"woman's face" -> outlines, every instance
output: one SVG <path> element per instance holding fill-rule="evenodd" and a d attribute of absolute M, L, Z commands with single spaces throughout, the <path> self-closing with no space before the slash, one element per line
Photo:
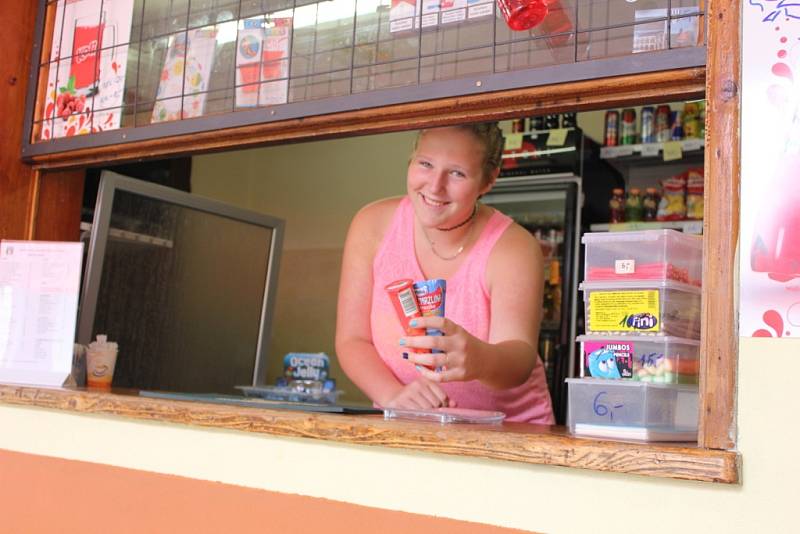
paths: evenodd
<path fill-rule="evenodd" d="M 494 178 L 484 178 L 482 165 L 485 149 L 478 139 L 469 131 L 452 127 L 427 130 L 423 133 L 409 164 L 407 175 L 407 191 L 415 209 L 415 213 L 425 227 L 444 227 L 456 225 L 469 217 L 479 196 L 487 192 L 493 184 Z"/>

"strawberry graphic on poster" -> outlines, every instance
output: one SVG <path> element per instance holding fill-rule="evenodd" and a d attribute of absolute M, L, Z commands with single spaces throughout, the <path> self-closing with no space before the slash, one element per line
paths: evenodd
<path fill-rule="evenodd" d="M 42 140 L 79 135 L 119 128 L 125 80 L 125 69 L 120 67 L 126 65 L 134 0 L 58 0 L 55 5 L 55 16 L 45 101 L 37 136 Z"/>

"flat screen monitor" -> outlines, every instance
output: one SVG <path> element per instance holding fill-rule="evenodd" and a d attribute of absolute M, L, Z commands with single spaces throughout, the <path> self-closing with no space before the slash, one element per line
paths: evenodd
<path fill-rule="evenodd" d="M 95 207 L 79 309 L 77 342 L 85 344 L 101 333 L 120 345 L 113 386 L 146 390 L 203 393 L 235 394 L 238 385 L 264 385 L 284 226 L 283 220 L 183 192 L 104 171 Z"/>

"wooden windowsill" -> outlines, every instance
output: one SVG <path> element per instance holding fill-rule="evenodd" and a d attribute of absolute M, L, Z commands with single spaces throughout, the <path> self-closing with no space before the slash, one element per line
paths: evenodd
<path fill-rule="evenodd" d="M 655 444 L 597 440 L 571 437 L 564 428 L 512 423 L 494 426 L 447 425 L 426 422 L 386 421 L 379 415 L 355 415 L 323 414 L 146 398 L 135 395 L 62 388 L 47 388 L 17 385 L 0 385 L 0 404 L 30 406 L 83 413 L 113 415 L 139 419 L 228 429 L 281 436 L 317 439 L 353 444 L 379 446 L 520 462 L 669 478 L 725 483 L 739 483 L 739 457 L 738 452 L 697 448 L 694 444 Z"/>

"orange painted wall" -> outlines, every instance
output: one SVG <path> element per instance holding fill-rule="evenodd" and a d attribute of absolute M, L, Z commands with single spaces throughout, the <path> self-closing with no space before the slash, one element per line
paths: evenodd
<path fill-rule="evenodd" d="M 227 533 L 272 532 L 282 534 L 306 533 L 349 534 L 363 532 L 387 534 L 415 533 L 508 534 L 521 531 L 474 523 L 367 507 L 323 499 L 286 494 L 110 466 L 0 450 L 0 532 L 38 533 L 73 532 L 84 534 L 113 532 L 118 534 L 150 532 Z"/>

